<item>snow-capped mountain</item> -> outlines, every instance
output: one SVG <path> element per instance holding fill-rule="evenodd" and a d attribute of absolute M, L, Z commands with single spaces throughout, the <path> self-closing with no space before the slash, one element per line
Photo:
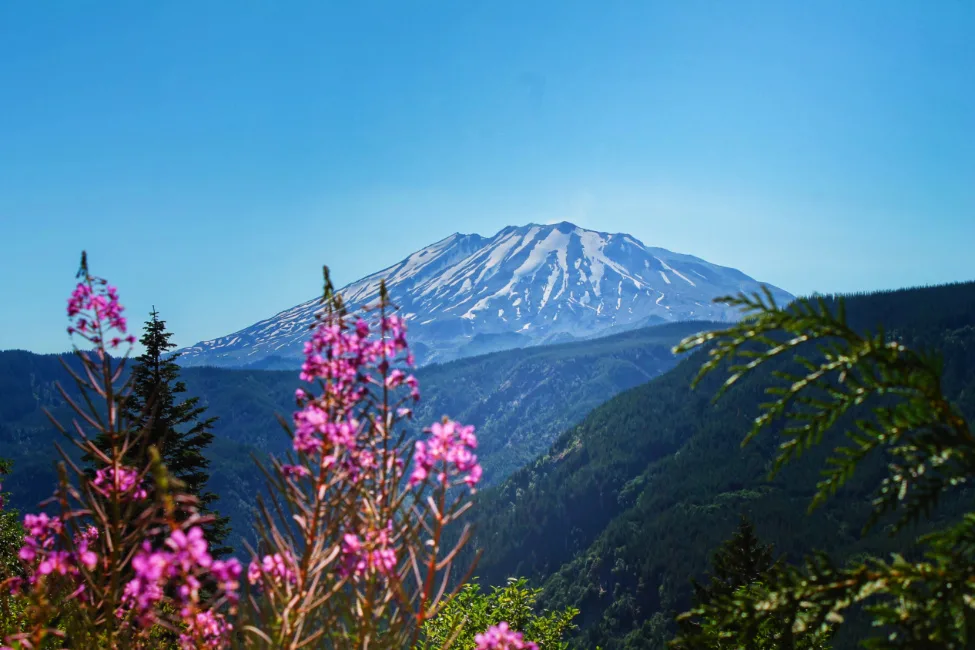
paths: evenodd
<path fill-rule="evenodd" d="M 389 292 L 408 324 L 411 343 L 419 363 L 438 362 L 508 348 L 603 335 L 645 325 L 678 320 L 734 320 L 739 313 L 711 301 L 718 296 L 759 290 L 760 283 L 735 269 L 715 265 L 698 258 L 644 245 L 630 235 L 600 233 L 565 223 L 508 227 L 488 238 L 477 235 L 454 234 L 415 253 L 395 265 L 341 288 L 346 304 L 353 308 L 378 301 L 380 279 L 385 278 Z M 238 367 L 298 367 L 303 343 L 319 306 L 318 297 L 232 334 L 182 349 L 181 364 Z M 787 302 L 793 296 L 780 289 L 768 286 L 779 301 Z"/>

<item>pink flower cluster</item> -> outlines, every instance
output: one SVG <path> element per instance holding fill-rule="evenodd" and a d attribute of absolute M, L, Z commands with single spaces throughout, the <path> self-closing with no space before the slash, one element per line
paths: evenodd
<path fill-rule="evenodd" d="M 87 531 L 75 539 L 75 551 L 59 550 L 57 541 L 65 526 L 60 518 L 42 513 L 38 515 L 28 514 L 24 517 L 25 536 L 24 543 L 19 552 L 19 558 L 35 568 L 30 578 L 30 584 L 35 585 L 39 578 L 52 574 L 76 577 L 80 575 L 79 567 L 83 566 L 92 571 L 98 563 L 98 555 L 89 549 L 89 544 L 97 538 L 97 531 Z"/>
<path fill-rule="evenodd" d="M 392 521 L 379 530 L 368 530 L 363 539 L 358 535 L 350 533 L 344 535 L 341 548 L 343 557 L 343 561 L 340 567 L 340 575 L 356 578 L 375 572 L 388 576 L 394 574 L 397 564 L 397 556 L 392 544 Z"/>
<path fill-rule="evenodd" d="M 106 341 L 115 349 L 123 340 L 133 345 L 136 339 L 133 335 L 127 335 L 127 322 L 122 313 L 124 309 L 118 301 L 117 289 L 98 278 L 88 278 L 77 284 L 68 301 L 67 314 L 74 321 L 68 329 L 68 334 L 78 334 L 96 345 L 101 345 L 112 329 L 117 333 Z"/>
<path fill-rule="evenodd" d="M 430 435 L 426 440 L 417 441 L 415 445 L 414 461 L 415 466 L 409 480 L 411 485 L 417 485 L 427 480 L 431 473 L 438 469 L 437 478 L 442 484 L 446 484 L 451 476 L 463 476 L 463 481 L 473 489 L 482 476 L 482 469 L 472 451 L 478 446 L 473 426 L 466 426 L 447 419 L 441 423 L 436 423 L 426 430 Z"/>
<path fill-rule="evenodd" d="M 351 328 L 341 317 L 328 319 L 319 325 L 305 346 L 305 358 L 300 377 L 305 382 L 319 381 L 324 393 L 316 397 L 301 389 L 296 390 L 296 400 L 300 408 L 294 415 L 295 430 L 293 444 L 297 452 L 318 456 L 322 471 L 333 468 L 344 472 L 345 479 L 355 483 L 372 476 L 386 463 L 385 471 L 402 470 L 404 463 L 398 455 L 387 455 L 384 446 L 377 446 L 379 440 L 397 419 L 411 416 L 410 408 L 397 408 L 393 420 L 365 415 L 368 404 L 379 395 L 384 399 L 395 391 L 408 390 L 397 406 L 407 399 L 416 402 L 419 398 L 419 387 L 415 377 L 396 365 L 412 366 L 413 358 L 408 349 L 405 324 L 399 316 L 382 314 L 373 325 L 359 317 Z M 378 525 L 372 521 L 345 533 L 340 542 L 341 560 L 339 573 L 357 579 L 372 572 L 389 576 L 396 570 L 397 558 L 391 525 Z M 286 465 L 281 468 L 283 476 L 293 479 L 310 476 L 309 470 L 303 465 Z"/>
<path fill-rule="evenodd" d="M 475 636 L 476 650 L 538 650 L 538 646 L 533 642 L 525 642 L 521 633 L 511 630 L 506 622 L 502 622 L 497 625 L 489 627 L 485 632 Z"/>
<path fill-rule="evenodd" d="M 96 475 L 92 485 L 95 490 L 107 498 L 111 498 L 117 494 L 124 498 L 130 498 L 138 501 L 147 498 L 148 494 L 144 486 L 139 481 L 139 473 L 133 469 L 122 466 L 116 470 L 110 466 L 96 471 Z"/>
<path fill-rule="evenodd" d="M 305 359 L 300 376 L 303 381 L 321 381 L 325 393 L 316 397 L 301 389 L 296 390 L 296 400 L 301 409 L 294 414 L 294 449 L 299 452 L 318 456 L 323 469 L 335 467 L 344 470 L 351 481 L 358 481 L 362 474 L 378 467 L 376 454 L 369 444 L 370 423 L 361 421 L 354 414 L 368 398 L 371 385 L 392 391 L 402 386 L 409 387 L 411 400 L 419 399 L 417 380 L 398 368 L 391 369 L 392 362 L 400 360 L 411 366 L 413 360 L 407 348 L 404 323 L 398 316 L 380 317 L 377 327 L 380 335 L 372 338 L 373 329 L 366 320 L 359 318 L 351 328 L 341 318 L 325 321 L 319 325 L 305 345 Z M 296 478 L 309 475 L 308 471 L 297 466 L 282 467 L 285 477 Z"/>
<path fill-rule="evenodd" d="M 237 559 L 213 560 L 208 551 L 208 545 L 201 528 L 197 526 L 186 531 L 174 530 L 165 542 L 165 550 L 153 550 L 149 542 L 144 540 L 142 549 L 134 556 L 131 564 L 136 576 L 125 585 L 123 606 L 135 613 L 140 621 L 146 623 L 154 620 L 154 610 L 168 591 L 177 594 L 181 618 L 190 631 L 190 638 L 205 644 L 198 647 L 222 647 L 214 641 L 192 636 L 198 632 L 208 639 L 213 631 L 229 632 L 231 626 L 224 621 L 221 615 L 203 610 L 200 595 L 203 580 L 211 579 L 216 581 L 220 595 L 232 603 L 237 601 L 241 566 Z M 191 644 L 183 647 L 197 647 Z"/>
<path fill-rule="evenodd" d="M 375 368 L 383 376 L 381 384 L 392 389 L 404 384 L 411 388 L 411 397 L 415 400 L 420 399 L 416 378 L 399 369 L 390 370 L 390 363 L 405 351 L 405 364 L 410 367 L 413 363 L 412 355 L 408 353 L 405 324 L 397 315 L 382 317 L 378 323 L 380 334 L 379 338 L 370 338 L 371 328 L 368 322 L 359 317 L 351 330 L 344 322 L 322 322 L 304 346 L 305 359 L 300 376 L 303 381 L 311 382 L 319 379 L 327 382 L 330 394 L 337 399 L 339 406 L 352 406 L 367 395 L 367 383 L 381 383 L 369 375 L 369 368 Z M 295 394 L 300 404 L 310 396 L 300 389 Z"/>
<path fill-rule="evenodd" d="M 263 576 L 279 586 L 286 584 L 295 584 L 297 580 L 297 575 L 294 569 L 294 558 L 289 554 L 276 553 L 272 555 L 265 555 L 260 562 L 252 561 L 248 568 L 248 582 L 253 585 L 260 583 Z"/>
<path fill-rule="evenodd" d="M 186 632 L 180 635 L 179 642 L 182 650 L 194 650 L 198 649 L 219 650 L 227 647 L 229 636 L 233 627 L 225 618 L 211 610 L 204 610 L 184 620 L 187 627 Z"/>
<path fill-rule="evenodd" d="M 336 422 L 330 420 L 328 413 L 312 401 L 293 416 L 296 427 L 293 444 L 296 451 L 307 453 L 313 453 L 322 450 L 327 444 L 332 448 L 355 448 L 360 425 L 356 420 L 351 418 Z"/>

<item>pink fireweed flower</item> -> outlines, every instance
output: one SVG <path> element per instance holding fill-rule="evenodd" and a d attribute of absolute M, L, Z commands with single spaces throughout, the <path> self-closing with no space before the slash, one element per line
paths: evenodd
<path fill-rule="evenodd" d="M 23 578 L 15 576 L 7 580 L 10 592 L 13 595 L 19 595 L 23 589 L 24 583 Z"/>
<path fill-rule="evenodd" d="M 124 605 L 140 614 L 149 613 L 164 597 L 163 586 L 168 575 L 170 555 L 164 552 L 153 551 L 149 542 L 145 541 L 141 550 L 132 558 L 131 566 L 136 576 L 126 584 L 123 594 L 123 601 Z"/>
<path fill-rule="evenodd" d="M 71 554 L 65 551 L 54 551 L 46 555 L 48 556 L 38 565 L 38 570 L 41 575 L 47 575 L 53 573 L 57 573 L 61 575 L 67 575 L 75 571 L 75 566 Z"/>
<path fill-rule="evenodd" d="M 497 625 L 489 627 L 485 632 L 475 636 L 476 650 L 538 650 L 538 646 L 533 642 L 525 642 L 521 633 L 511 630 L 506 622 L 502 622 Z"/>
<path fill-rule="evenodd" d="M 24 516 L 24 526 L 28 535 L 31 536 L 52 541 L 54 536 L 61 532 L 63 525 L 60 519 L 56 517 L 51 517 L 44 512 L 38 515 L 28 514 Z"/>
<path fill-rule="evenodd" d="M 387 388 L 396 388 L 402 384 L 406 377 L 406 373 L 402 370 L 397 368 L 392 370 L 386 377 L 385 384 Z"/>
<path fill-rule="evenodd" d="M 114 330 L 118 335 L 107 336 L 111 347 L 116 347 L 124 341 L 133 344 L 136 337 L 127 334 L 127 320 L 122 314 L 124 309 L 119 302 L 117 289 L 101 278 L 88 277 L 77 284 L 68 300 L 67 315 L 72 321 L 72 325 L 68 327 L 68 334 L 77 334 L 95 344 L 100 346 L 103 342 L 103 337 L 98 332 L 106 334 Z"/>
<path fill-rule="evenodd" d="M 110 498 L 115 494 L 138 501 L 146 499 L 148 495 L 147 490 L 139 481 L 139 472 L 134 469 L 122 466 L 117 471 L 111 467 L 104 468 L 96 471 L 96 475 L 92 485 L 94 489 L 105 497 Z"/>
<path fill-rule="evenodd" d="M 426 439 L 415 442 L 414 461 L 415 465 L 409 480 L 410 484 L 414 486 L 427 480 L 435 467 L 440 467 L 436 477 L 444 484 L 452 476 L 462 476 L 465 483 L 473 489 L 482 476 L 482 470 L 471 450 L 476 449 L 477 442 L 473 426 L 466 426 L 446 419 L 442 422 L 433 424 L 426 432 L 430 434 Z"/>
<path fill-rule="evenodd" d="M 20 559 L 28 563 L 34 563 L 39 557 L 42 562 L 48 553 L 54 552 L 57 539 L 63 528 L 60 518 L 48 516 L 45 512 L 38 515 L 26 514 L 23 522 L 25 530 L 24 542 L 18 554 Z"/>
<path fill-rule="evenodd" d="M 99 538 L 99 531 L 95 526 L 90 525 L 75 535 L 74 541 L 76 548 L 76 554 L 79 564 L 84 565 L 89 571 L 94 570 L 98 562 L 98 554 L 91 550 L 89 546 Z"/>
<path fill-rule="evenodd" d="M 393 353 L 407 349 L 406 334 L 406 325 L 402 318 L 395 314 L 391 314 L 381 321 L 381 329 L 383 333 L 388 335 L 389 339 L 391 340 Z"/>
<path fill-rule="evenodd" d="M 171 562 L 187 573 L 197 567 L 208 569 L 212 563 L 212 558 L 208 552 L 208 545 L 201 527 L 195 526 L 188 531 L 176 530 L 171 533 L 170 537 L 166 540 L 165 545 L 172 550 Z"/>
<path fill-rule="evenodd" d="M 100 536 L 99 530 L 93 525 L 89 525 L 83 530 L 78 532 L 75 536 L 75 544 L 88 543 L 97 540 Z"/>
<path fill-rule="evenodd" d="M 356 336 L 361 339 L 364 339 L 368 337 L 370 332 L 370 328 L 368 322 L 361 318 L 357 318 L 355 325 Z"/>
<path fill-rule="evenodd" d="M 224 593 L 231 602 L 237 602 L 237 591 L 240 585 L 239 581 L 242 571 L 242 567 L 239 561 L 235 558 L 231 558 L 227 560 L 214 560 L 210 567 L 210 573 L 217 582 L 219 590 Z"/>
<path fill-rule="evenodd" d="M 199 526 L 187 530 L 174 530 L 164 544 L 165 550 L 154 550 L 148 541 L 143 542 L 142 549 L 134 556 L 131 565 L 136 576 L 127 583 L 124 592 L 123 605 L 129 609 L 134 610 L 139 617 L 152 619 L 154 609 L 167 592 L 176 594 L 182 606 L 181 613 L 184 619 L 195 616 L 200 599 L 199 592 L 205 580 L 210 579 L 216 581 L 219 589 L 218 596 L 225 596 L 229 602 L 237 602 L 241 567 L 237 560 L 214 561 L 208 551 L 208 545 Z"/>
<path fill-rule="evenodd" d="M 44 513 L 38 515 L 28 514 L 24 517 L 25 533 L 22 546 L 18 554 L 19 558 L 34 569 L 29 578 L 29 584 L 35 588 L 41 579 L 50 575 L 68 576 L 76 581 L 75 589 L 67 598 L 84 597 L 85 588 L 81 576 L 81 566 L 90 571 L 98 565 L 98 555 L 88 547 L 97 537 L 97 533 L 92 534 L 92 526 L 74 536 L 74 549 L 66 550 L 58 545 L 64 531 L 64 523 L 57 517 L 52 517 Z"/>
<path fill-rule="evenodd" d="M 294 569 L 295 562 L 293 557 L 288 553 L 282 554 L 276 553 L 272 555 L 265 555 L 258 564 L 256 560 L 251 562 L 248 568 L 248 582 L 253 585 L 258 584 L 263 576 L 282 587 L 285 583 L 293 584 L 297 583 L 297 575 Z"/>
<path fill-rule="evenodd" d="M 19 551 L 18 556 L 22 561 L 30 563 L 35 560 L 37 553 L 37 549 L 35 545 L 26 542 Z"/>
<path fill-rule="evenodd" d="M 367 531 L 363 538 L 356 534 L 350 533 L 344 534 L 341 549 L 343 558 L 339 570 L 340 575 L 356 578 L 373 573 L 389 576 L 395 572 L 398 561 L 396 552 L 392 545 L 392 521 L 379 530 L 372 529 Z"/>
<path fill-rule="evenodd" d="M 410 375 L 405 378 L 405 383 L 411 389 L 410 395 L 414 402 L 419 401 L 420 397 L 418 382 L 414 375 Z"/>
<path fill-rule="evenodd" d="M 311 474 L 310 470 L 306 467 L 302 465 L 288 465 L 286 464 L 281 466 L 281 472 L 285 477 L 297 479 L 310 476 Z"/>
<path fill-rule="evenodd" d="M 359 428 L 359 422 L 353 419 L 349 419 L 336 422 L 328 422 L 325 426 L 324 434 L 334 446 L 352 448 L 356 446 L 356 439 Z"/>
<path fill-rule="evenodd" d="M 188 629 L 179 637 L 180 648 L 184 650 L 196 650 L 200 649 L 217 650 L 229 646 L 229 635 L 234 627 L 221 615 L 208 610 L 191 614 L 183 619 Z"/>
<path fill-rule="evenodd" d="M 357 482 L 378 468 L 375 452 L 370 446 L 370 436 L 379 433 L 385 424 L 370 420 L 360 422 L 353 414 L 359 413 L 373 386 L 393 390 L 406 385 L 414 399 L 419 397 L 416 379 L 392 365 L 406 349 L 405 326 L 401 319 L 394 315 L 379 319 L 375 329 L 364 318 L 358 318 L 351 329 L 341 318 L 333 318 L 320 323 L 304 346 L 305 359 L 300 376 L 305 382 L 319 381 L 325 393 L 317 396 L 299 388 L 295 400 L 301 408 L 293 416 L 294 425 L 293 446 L 300 453 L 319 456 L 324 467 L 336 467 L 345 473 L 347 480 Z M 297 476 L 288 469 L 285 476 Z"/>

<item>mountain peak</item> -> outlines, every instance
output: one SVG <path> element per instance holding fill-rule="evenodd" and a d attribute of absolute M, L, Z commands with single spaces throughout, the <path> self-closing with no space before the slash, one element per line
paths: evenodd
<path fill-rule="evenodd" d="M 457 232 L 410 255 L 399 263 L 339 289 L 352 310 L 377 301 L 382 278 L 408 326 L 419 363 L 447 360 L 507 348 L 602 335 L 651 324 L 683 320 L 734 320 L 739 313 L 712 300 L 718 296 L 759 290 L 759 283 L 739 271 L 711 264 L 698 258 L 646 246 L 628 234 L 596 232 L 562 220 L 556 223 L 507 226 L 491 237 Z M 279 365 L 297 365 L 302 344 L 319 304 L 316 298 L 230 335 L 184 349 L 181 361 L 188 365 L 222 365 L 235 366 L 271 363 L 270 358 L 280 358 Z M 770 286 L 777 299 L 788 301 L 792 295 Z"/>

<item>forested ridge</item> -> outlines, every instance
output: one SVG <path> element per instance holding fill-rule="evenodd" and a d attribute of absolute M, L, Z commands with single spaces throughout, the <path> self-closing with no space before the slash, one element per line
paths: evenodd
<path fill-rule="evenodd" d="M 477 426 L 485 484 L 500 480 L 542 452 L 568 426 L 582 419 L 588 411 L 624 389 L 639 385 L 673 367 L 677 361 L 670 349 L 682 338 L 710 326 L 702 323 L 673 323 L 588 341 L 506 351 L 422 368 L 417 371 L 423 398 L 415 407 L 414 432 L 447 414 Z M 180 370 L 189 397 L 197 397 L 209 416 L 217 417 L 212 428 L 214 439 L 205 453 L 211 462 L 208 489 L 219 495 L 221 512 L 232 517 L 231 544 L 238 544 L 248 535 L 255 495 L 264 488 L 251 454 L 284 454 L 291 445 L 276 417 L 278 413 L 288 419 L 294 410 L 294 389 L 300 384 L 297 371 L 237 370 L 201 367 Z M 41 409 L 48 408 L 63 422 L 71 422 L 72 413 L 54 386 L 57 381 L 70 392 L 75 388 L 61 361 L 77 366 L 74 355 L 39 355 L 23 351 L 0 351 L 0 456 L 13 459 L 15 470 L 4 482 L 14 506 L 29 511 L 49 495 L 49 487 L 54 481 L 55 442 L 64 442 Z"/>
<path fill-rule="evenodd" d="M 885 554 L 917 537 L 916 527 L 890 539 L 880 527 L 864 538 L 859 533 L 870 509 L 868 500 L 885 468 L 881 456 L 869 460 L 847 488 L 808 517 L 806 513 L 824 459 L 834 445 L 828 441 L 770 481 L 768 476 L 777 443 L 775 435 L 763 435 L 743 449 L 740 444 L 758 412 L 775 367 L 787 367 L 786 361 L 764 368 L 736 384 L 720 402 L 711 403 L 721 378 L 708 376 L 695 391 L 690 385 L 705 356 L 699 351 L 664 376 L 622 394 L 593 411 L 581 424 L 566 431 L 544 456 L 483 495 L 476 510 L 477 544 L 485 550 L 477 573 L 486 584 L 500 584 L 507 576 L 522 575 L 545 587 L 541 602 L 548 607 L 574 606 L 580 609 L 578 647 L 659 648 L 673 632 L 673 613 L 688 608 L 691 591 L 690 579 L 704 574 L 714 549 L 730 536 L 742 511 L 749 514 L 761 539 L 774 544 L 776 553 L 791 561 L 816 548 L 842 558 L 864 553 Z M 873 329 L 879 326 L 911 348 L 935 351 L 944 358 L 944 392 L 970 416 L 975 413 L 975 282 L 854 296 L 847 300 L 848 320 L 856 328 Z M 962 498 L 945 497 L 932 525 L 961 513 Z M 851 628 L 835 640 L 835 647 L 849 647 L 856 628 Z"/>

